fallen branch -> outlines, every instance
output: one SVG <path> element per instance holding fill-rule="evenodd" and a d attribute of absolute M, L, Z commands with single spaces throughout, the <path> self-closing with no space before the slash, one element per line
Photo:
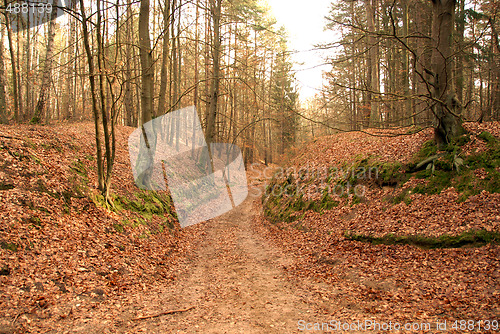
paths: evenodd
<path fill-rule="evenodd" d="M 18 137 L 5 135 L 0 134 L 1 139 L 2 138 L 11 139 L 23 141 L 24 139 Z"/>
<path fill-rule="evenodd" d="M 18 319 L 20 315 L 24 314 L 24 312 L 21 312 L 17 313 L 17 314 L 14 319 L 11 323 L 11 325 L 14 325 L 17 320 Z"/>
<path fill-rule="evenodd" d="M 437 154 L 432 156 L 417 164 L 417 167 L 416 165 L 415 170 L 418 170 L 427 164 L 434 161 L 440 157 L 446 155 L 446 153 L 440 153 L 442 154 Z"/>
<path fill-rule="evenodd" d="M 173 310 L 172 310 L 152 315 L 138 317 L 131 320 L 133 321 L 135 321 L 153 318 L 165 315 L 177 313 L 185 312 L 190 310 L 194 308 L 194 306 L 192 306 L 185 309 Z"/>

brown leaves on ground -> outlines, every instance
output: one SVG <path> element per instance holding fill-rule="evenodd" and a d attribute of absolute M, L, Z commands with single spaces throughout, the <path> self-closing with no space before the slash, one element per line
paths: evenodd
<path fill-rule="evenodd" d="M 306 277 L 329 283 L 332 288 L 322 296 L 338 307 L 324 306 L 325 313 L 331 314 L 332 318 L 348 321 L 369 317 L 380 320 L 421 321 L 476 319 L 500 319 L 500 246 L 492 244 L 476 248 L 434 249 L 428 250 L 406 245 L 376 245 L 349 240 L 344 237 L 345 232 L 374 236 L 382 236 L 388 234 L 438 236 L 445 234 L 455 235 L 474 229 L 485 229 L 491 231 L 500 231 L 500 194 L 492 194 L 484 191 L 463 201 L 457 201 L 459 195 L 453 187 L 435 195 L 409 194 L 409 203 L 394 204 L 390 199 L 402 190 L 386 187 L 369 186 L 361 203 L 353 205 L 352 195 L 346 199 L 338 199 L 341 205 L 322 213 L 307 211 L 302 219 L 289 223 L 270 224 L 262 214 L 253 221 L 259 231 L 266 234 L 274 243 L 296 256 L 296 263 L 287 269 L 291 277 Z M 428 129 L 415 134 L 396 137 L 382 137 L 370 136 L 364 133 L 345 133 L 319 139 L 305 147 L 296 159 L 292 162 L 292 166 L 314 168 L 349 165 L 356 158 L 376 155 L 386 161 L 409 162 L 423 142 L 432 138 L 432 130 Z M 482 124 L 467 123 L 466 127 L 471 133 L 472 141 L 464 146 L 463 150 L 469 152 L 480 152 L 486 145 L 475 137 L 484 130 L 500 138 L 500 127 L 498 122 Z M 402 187 L 410 189 L 423 180 L 412 179 Z M 378 131 L 378 135 L 390 132 Z M 481 170 L 476 175 L 481 178 Z"/>
<path fill-rule="evenodd" d="M 0 128 L 0 273 L 0 328 L 15 328 L 20 333 L 57 330 L 56 320 L 84 318 L 93 312 L 96 317 L 96 306 L 100 306 L 97 315 L 113 323 L 117 307 L 111 301 L 116 297 L 133 296 L 155 286 L 174 280 L 183 263 L 182 255 L 189 251 L 198 232 L 197 227 L 190 228 L 188 232 L 177 227 L 160 232 L 155 228 L 166 219 L 157 215 L 133 228 L 125 225 L 124 221 L 134 219 L 133 213 L 124 210 L 118 214 L 97 206 L 90 200 L 83 184 L 87 183 L 91 193 L 97 194 L 95 182 L 96 178 L 95 145 L 93 123 L 50 127 L 41 127 L 21 125 Z M 134 184 L 126 144 L 132 128 L 118 127 L 117 132 L 117 150 L 112 193 L 128 196 L 137 191 Z"/>
<path fill-rule="evenodd" d="M 174 222 L 174 228 L 159 229 L 169 218 L 155 215 L 140 221 L 136 213 L 128 211 L 112 212 L 95 205 L 88 197 L 96 194 L 93 125 L 89 123 L 51 127 L 1 126 L 0 135 L 0 332 L 60 332 L 64 328 L 81 332 L 98 331 L 105 332 L 129 326 L 139 317 L 154 317 L 164 312 L 183 310 L 193 305 L 179 302 L 178 295 L 172 294 L 165 300 L 166 288 L 184 272 L 197 239 L 203 240 L 207 224 L 198 224 L 182 230 Z M 456 234 L 476 228 L 498 231 L 500 222 L 500 195 L 483 192 L 459 202 L 457 190 L 450 188 L 436 195 L 408 194 L 409 202 L 394 204 L 389 199 L 398 194 L 392 187 L 368 186 L 363 201 L 354 205 L 352 196 L 339 201 L 341 205 L 322 213 L 307 211 L 303 218 L 292 223 L 269 224 L 260 213 L 252 220 L 252 230 L 267 236 L 269 240 L 295 258 L 295 263 L 283 265 L 292 280 L 327 282 L 327 289 L 309 285 L 312 295 L 327 317 L 338 320 L 423 321 L 475 319 L 498 319 L 500 314 L 500 246 L 491 245 L 475 248 L 424 250 L 413 246 L 375 245 L 348 240 L 343 236 L 346 231 L 375 236 L 393 233 L 398 235 L 415 234 L 429 235 Z M 373 136 L 363 133 L 347 133 L 318 139 L 303 149 L 292 164 L 297 167 L 316 168 L 332 166 L 345 167 L 355 159 L 376 155 L 383 161 L 408 162 L 424 141 L 432 138 L 430 129 L 411 134 L 406 129 L 372 132 Z M 117 153 L 112 193 L 132 199 L 135 191 L 126 144 L 132 128 L 118 127 L 117 132 Z M 465 125 L 472 133 L 472 140 L 462 148 L 467 152 L 482 152 L 487 145 L 476 137 L 483 130 L 500 137 L 499 123 L 469 124 Z M 248 178 L 258 183 L 269 177 L 269 171 L 251 167 L 248 172 Z M 234 248 L 227 240 L 236 240 L 229 228 L 216 239 Z M 411 179 L 398 192 L 411 187 L 424 180 Z M 233 253 L 220 253 L 222 259 L 234 262 Z M 485 177 L 485 170 L 478 169 L 473 174 L 478 178 Z M 404 135 L 395 137 L 386 136 L 400 131 Z"/>

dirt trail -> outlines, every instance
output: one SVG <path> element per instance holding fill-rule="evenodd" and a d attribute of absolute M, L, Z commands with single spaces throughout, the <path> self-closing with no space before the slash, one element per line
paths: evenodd
<path fill-rule="evenodd" d="M 286 280 L 282 267 L 289 265 L 292 260 L 271 245 L 253 230 L 251 220 L 256 208 L 253 203 L 254 199 L 250 197 L 235 209 L 207 223 L 205 236 L 200 242 L 190 269 L 166 292 L 157 298 L 162 310 L 171 309 L 183 309 L 194 306 L 191 310 L 133 322 L 127 321 L 127 332 L 138 332 L 142 329 L 150 333 L 291 333 L 298 332 L 298 319 L 319 320 L 319 315 L 315 315 L 314 307 L 308 302 L 311 293 L 300 289 L 297 285 Z"/>

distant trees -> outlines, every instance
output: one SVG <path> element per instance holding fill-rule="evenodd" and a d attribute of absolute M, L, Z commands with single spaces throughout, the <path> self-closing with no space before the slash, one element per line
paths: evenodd
<path fill-rule="evenodd" d="M 278 144 L 279 154 L 285 154 L 287 149 L 291 147 L 295 143 L 299 120 L 297 112 L 298 96 L 293 83 L 292 66 L 285 39 L 279 40 L 279 51 L 275 55 L 272 71 L 271 88 L 270 94 L 271 98 L 271 110 L 278 122 L 279 126 L 274 142 Z"/>
<path fill-rule="evenodd" d="M 335 1 L 332 5 L 327 27 L 340 33 L 340 41 L 322 46 L 331 50 L 332 71 L 325 74 L 325 92 L 316 96 L 322 109 L 330 110 L 330 122 L 333 118 L 339 129 L 354 130 L 370 126 L 380 127 L 414 125 L 424 126 L 433 125 L 437 130 L 440 141 L 448 141 L 450 137 L 461 131 L 460 120 L 500 120 L 498 89 L 498 66 L 500 59 L 498 48 L 498 15 L 500 7 L 495 1 L 417 0 L 365 0 L 364 2 L 354 1 Z"/>
<path fill-rule="evenodd" d="M 296 111 L 298 96 L 295 90 L 290 60 L 283 31 L 275 28 L 275 21 L 256 0 L 198 0 L 194 1 L 174 0 L 131 0 L 99 1 L 67 0 L 75 10 L 61 18 L 31 29 L 11 30 L 12 25 L 26 28 L 27 23 L 6 15 L 1 21 L 1 30 L 6 38 L 0 40 L 0 122 L 17 122 L 48 123 L 59 120 L 95 122 L 98 189 L 107 197 L 109 193 L 115 150 L 115 125 L 139 126 L 160 115 L 190 105 L 196 105 L 209 142 L 232 142 L 243 148 L 245 162 L 263 159 L 266 163 L 278 159 L 296 141 L 297 121 Z M 178 142 L 180 136 L 178 123 L 170 122 L 166 135 Z"/>

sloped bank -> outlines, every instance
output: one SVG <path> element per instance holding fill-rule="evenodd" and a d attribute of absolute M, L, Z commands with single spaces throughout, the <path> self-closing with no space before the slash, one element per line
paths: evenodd
<path fill-rule="evenodd" d="M 2 126 L 0 130 L 0 324 L 2 330 L 24 333 L 46 331 L 52 328 L 57 332 L 57 322 L 86 317 L 99 308 L 113 307 L 113 300 L 127 295 L 140 293 L 175 280 L 181 268 L 185 267 L 185 258 L 202 229 L 201 225 L 181 230 L 179 226 L 168 194 L 138 191 L 133 182 L 127 148 L 127 138 L 133 128 L 117 127 L 117 149 L 112 191 L 116 205 L 111 211 L 104 206 L 95 186 L 96 170 L 93 123 L 80 124 L 42 127 L 22 125 Z"/>
<path fill-rule="evenodd" d="M 295 254 L 297 262 L 289 271 L 293 276 L 309 277 L 330 283 L 333 288 L 326 298 L 339 302 L 340 308 L 325 306 L 328 312 L 348 320 L 357 314 L 371 315 L 377 318 L 408 320 L 454 319 L 494 317 L 499 315 L 498 296 L 500 289 L 498 233 L 500 229 L 500 195 L 495 184 L 499 167 L 497 140 L 500 136 L 498 123 L 480 124 L 469 123 L 470 137 L 448 148 L 449 152 L 427 163 L 433 165 L 416 168 L 417 164 L 436 154 L 430 144 L 422 145 L 432 139 L 432 133 L 427 131 L 395 137 L 380 137 L 357 133 L 341 134 L 320 139 L 308 146 L 286 171 L 272 180 L 263 199 L 263 215 L 255 222 L 276 244 Z M 378 178 L 356 177 L 357 173 L 344 173 L 349 167 L 362 165 L 368 168 L 378 166 Z M 325 191 L 325 181 L 332 188 L 350 183 L 350 192 L 332 196 Z M 330 173 L 318 180 L 318 170 L 331 170 L 333 166 L 344 171 L 338 178 L 332 178 Z M 363 196 L 358 196 L 354 190 L 354 184 L 363 185 Z M 352 157 L 353 143 L 359 143 L 359 148 Z M 309 177 L 304 177 L 306 173 L 300 167 L 309 166 Z M 286 191 L 278 191 L 287 184 L 294 184 Z M 338 203 L 330 207 L 324 207 L 325 201 Z M 452 175 L 443 179 L 445 171 Z"/>

